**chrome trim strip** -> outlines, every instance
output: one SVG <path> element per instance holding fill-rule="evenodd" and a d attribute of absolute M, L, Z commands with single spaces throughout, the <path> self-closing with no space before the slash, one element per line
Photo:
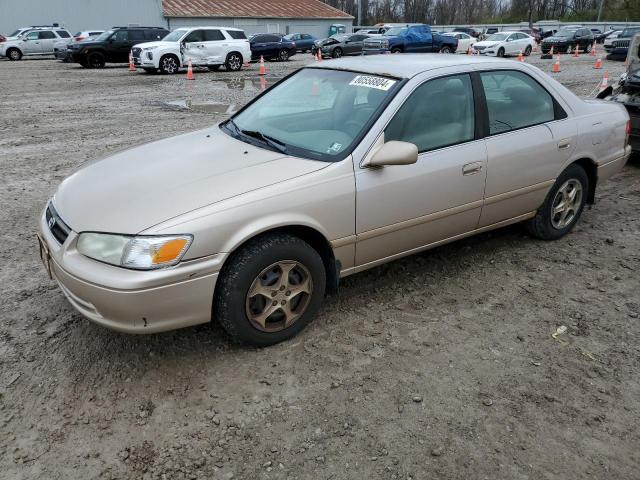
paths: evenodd
<path fill-rule="evenodd" d="M 555 181 L 554 179 L 514 190 L 489 197 L 485 198 L 485 205 L 489 205 L 515 197 L 521 195 L 537 191 L 542 189 L 551 187 Z"/>

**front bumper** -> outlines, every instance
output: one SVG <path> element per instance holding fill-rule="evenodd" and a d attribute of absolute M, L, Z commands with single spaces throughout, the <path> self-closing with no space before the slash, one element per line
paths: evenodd
<path fill-rule="evenodd" d="M 366 48 L 362 50 L 363 55 L 370 55 L 385 54 L 390 52 L 390 49 L 380 47 L 382 48 Z"/>
<path fill-rule="evenodd" d="M 52 277 L 59 285 L 66 298 L 77 311 L 93 322 L 110 329 L 126 333 L 144 334 L 165 331 L 210 322 L 214 290 L 222 260 L 221 256 L 213 256 L 181 263 L 173 268 L 145 271 L 135 271 L 112 266 L 95 261 L 81 255 L 76 249 L 77 234 L 72 231 L 63 245 L 59 245 L 49 230 L 44 213 L 39 221 L 39 236 L 48 251 L 46 260 Z"/>
<path fill-rule="evenodd" d="M 567 53 L 568 45 L 569 44 L 548 44 L 542 43 L 541 48 L 541 52 L 544 54 L 548 54 L 550 51 L 553 46 L 554 53 Z"/>

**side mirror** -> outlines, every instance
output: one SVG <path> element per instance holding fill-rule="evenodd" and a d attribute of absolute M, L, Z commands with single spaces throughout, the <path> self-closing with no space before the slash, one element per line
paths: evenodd
<path fill-rule="evenodd" d="M 418 158 L 418 149 L 416 145 L 412 143 L 400 141 L 390 141 L 383 144 L 379 149 L 363 166 L 370 167 L 377 167 L 397 165 L 407 165 L 416 163 Z"/>

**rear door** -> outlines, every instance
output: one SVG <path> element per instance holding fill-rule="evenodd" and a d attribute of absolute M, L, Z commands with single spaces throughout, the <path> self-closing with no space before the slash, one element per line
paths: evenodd
<path fill-rule="evenodd" d="M 575 122 L 566 121 L 566 113 L 549 92 L 528 74 L 515 70 L 493 70 L 479 73 L 486 100 L 489 130 L 486 142 L 488 157 L 488 172 L 486 184 L 485 202 L 480 221 L 480 227 L 494 224 L 528 214 L 539 208 L 562 166 L 569 157 L 574 147 L 576 132 Z"/>
<path fill-rule="evenodd" d="M 52 54 L 54 51 L 54 42 L 59 39 L 54 32 L 49 30 L 41 31 L 39 33 L 40 48 L 42 54 Z"/>

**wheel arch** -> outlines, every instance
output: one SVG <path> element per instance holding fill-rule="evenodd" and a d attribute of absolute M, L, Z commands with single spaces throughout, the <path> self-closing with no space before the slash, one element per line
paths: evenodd
<path fill-rule="evenodd" d="M 570 163 L 567 167 L 572 164 L 576 164 L 582 167 L 585 171 L 587 175 L 589 182 L 589 187 L 586 201 L 588 205 L 593 205 L 595 202 L 595 194 L 597 185 L 598 177 L 597 170 L 597 166 L 596 162 L 592 159 L 587 157 L 582 157 Z"/>
<path fill-rule="evenodd" d="M 249 243 L 261 237 L 276 234 L 288 234 L 296 237 L 308 243 L 321 257 L 324 265 L 327 278 L 327 289 L 330 291 L 336 291 L 339 280 L 341 266 L 339 261 L 336 261 L 333 249 L 326 235 L 317 228 L 306 223 L 298 222 L 267 227 L 258 231 L 254 231 L 251 235 L 247 235 L 235 240 L 232 247 L 223 249 L 228 253 L 220 269 L 221 272 L 237 252 Z"/>
<path fill-rule="evenodd" d="M 173 51 L 166 51 L 162 53 L 161 53 L 158 58 L 158 67 L 156 68 L 160 68 L 161 64 L 163 58 L 167 56 L 171 56 L 175 58 L 178 62 L 179 67 L 183 67 L 185 64 L 182 59 L 181 56 Z"/>
<path fill-rule="evenodd" d="M 16 50 L 22 55 L 20 56 L 24 56 L 24 53 L 18 46 L 14 45 L 12 46 L 7 48 L 5 53 L 6 53 L 7 58 L 10 55 L 8 55 L 11 50 Z"/>

